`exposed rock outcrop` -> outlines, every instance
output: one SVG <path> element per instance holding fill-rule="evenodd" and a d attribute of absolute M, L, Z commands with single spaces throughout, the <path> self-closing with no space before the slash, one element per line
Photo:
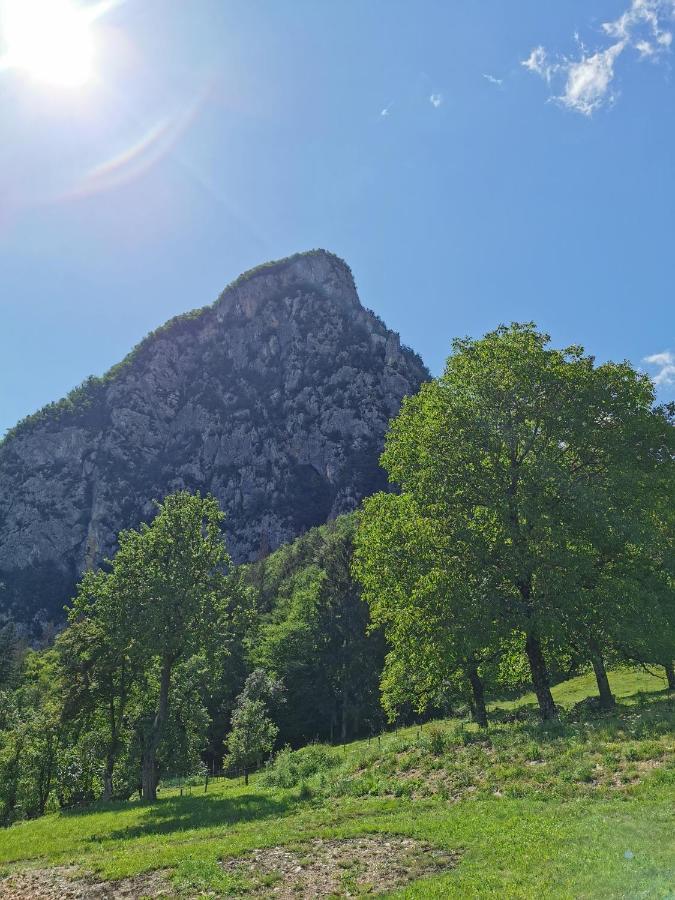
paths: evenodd
<path fill-rule="evenodd" d="M 403 347 L 377 316 L 361 306 L 348 265 L 326 251 L 312 251 L 248 272 L 227 288 L 214 305 L 174 319 L 148 337 L 122 362 L 101 379 L 92 378 L 66 398 L 19 423 L 0 445 L 0 613 L 24 622 L 58 620 L 81 572 L 113 553 L 117 531 L 152 517 L 154 500 L 182 487 L 214 493 L 226 512 L 229 548 L 235 561 L 248 560 L 357 505 L 361 498 L 385 485 L 378 461 L 388 420 L 397 413 L 403 396 L 415 392 L 428 375 L 418 355 Z"/>

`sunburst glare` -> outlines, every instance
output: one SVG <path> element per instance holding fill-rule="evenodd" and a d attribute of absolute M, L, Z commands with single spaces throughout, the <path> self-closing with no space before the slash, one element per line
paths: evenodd
<path fill-rule="evenodd" d="M 72 0 L 0 0 L 0 53 L 3 67 L 17 70 L 36 80 L 52 85 L 71 88 L 82 87 L 94 76 L 95 40 L 92 33 L 90 12 Z"/>

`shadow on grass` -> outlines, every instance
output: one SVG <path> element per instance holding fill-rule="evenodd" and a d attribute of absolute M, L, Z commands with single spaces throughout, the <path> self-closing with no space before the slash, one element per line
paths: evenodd
<path fill-rule="evenodd" d="M 665 689 L 660 691 L 640 692 L 622 698 L 612 710 L 604 711 L 594 706 L 594 698 L 587 698 L 569 708 L 559 706 L 560 718 L 545 722 L 540 719 L 536 705 L 527 705 L 514 710 L 495 707 L 490 714 L 491 725 L 500 726 L 511 725 L 517 731 L 539 742 L 547 742 L 578 736 L 589 728 L 601 728 L 610 736 L 622 739 L 628 736 L 639 739 L 671 732 L 675 727 L 675 696 L 671 690 Z M 486 737 L 477 731 L 474 741 L 479 742 Z"/>
<path fill-rule="evenodd" d="M 262 794 L 248 794 L 232 798 L 228 797 L 191 796 L 162 798 L 152 805 L 137 807 L 145 811 L 142 822 L 112 831 L 106 831 L 104 836 L 92 835 L 88 840 L 92 842 L 109 841 L 220 826 L 281 816 L 291 812 L 298 802 L 294 799 L 276 800 Z M 108 805 L 105 809 L 112 809 L 114 805 Z"/>

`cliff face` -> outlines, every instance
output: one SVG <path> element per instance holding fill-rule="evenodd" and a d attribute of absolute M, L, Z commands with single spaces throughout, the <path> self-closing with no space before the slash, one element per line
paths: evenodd
<path fill-rule="evenodd" d="M 214 305 L 173 320 L 153 334 L 103 379 L 91 379 L 65 399 L 24 420 L 0 443 L 0 614 L 25 622 L 63 619 L 62 609 L 82 571 L 114 553 L 116 532 L 153 517 L 153 499 L 182 488 L 215 494 L 227 514 L 228 545 L 235 562 L 254 559 L 317 524 L 348 510 L 385 483 L 378 461 L 388 420 L 397 413 L 403 396 L 414 392 L 428 375 L 422 363 L 375 315 L 361 307 L 349 268 L 330 253 L 314 251 L 255 269 L 228 287 Z"/>

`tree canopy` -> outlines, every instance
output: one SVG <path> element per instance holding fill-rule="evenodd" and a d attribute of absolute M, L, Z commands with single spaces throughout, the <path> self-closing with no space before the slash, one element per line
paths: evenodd
<path fill-rule="evenodd" d="M 578 347 L 551 349 L 549 337 L 530 324 L 499 328 L 479 340 L 457 339 L 443 375 L 406 400 L 389 430 L 382 462 L 401 494 L 378 495 L 366 501 L 357 540 L 356 568 L 366 597 L 392 643 L 392 665 L 399 656 L 422 676 L 430 654 L 421 651 L 417 664 L 406 648 L 422 631 L 436 649 L 444 631 L 445 670 L 460 662 L 466 645 L 448 646 L 464 634 L 493 644 L 499 637 L 521 633 L 542 717 L 555 716 L 544 647 L 574 640 L 584 642 L 588 657 L 596 656 L 617 617 L 629 560 L 635 553 L 649 566 L 658 488 L 673 495 L 673 427 L 662 410 L 655 409 L 652 383 L 626 363 L 598 365 Z M 414 519 L 415 528 L 406 527 L 406 517 Z"/>

